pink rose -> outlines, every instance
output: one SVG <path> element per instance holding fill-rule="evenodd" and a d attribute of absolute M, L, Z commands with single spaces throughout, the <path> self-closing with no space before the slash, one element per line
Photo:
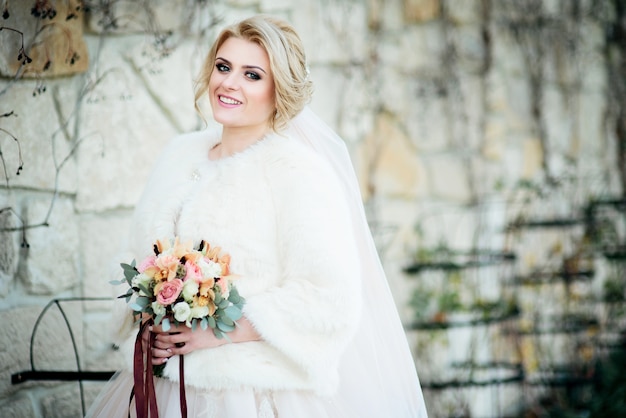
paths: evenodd
<path fill-rule="evenodd" d="M 150 256 L 146 257 L 140 264 L 137 269 L 140 273 L 142 273 L 146 270 L 153 267 L 156 267 L 155 262 L 156 258 L 155 254 Z"/>
<path fill-rule="evenodd" d="M 185 266 L 186 270 L 186 274 L 184 278 L 184 281 L 190 280 L 194 280 L 199 283 L 202 282 L 202 271 L 198 265 L 191 261 L 186 261 Z"/>
<path fill-rule="evenodd" d="M 158 291 L 157 298 L 157 302 L 164 306 L 169 305 L 176 301 L 182 290 L 184 285 L 182 279 L 174 279 L 167 282 L 163 282 Z"/>

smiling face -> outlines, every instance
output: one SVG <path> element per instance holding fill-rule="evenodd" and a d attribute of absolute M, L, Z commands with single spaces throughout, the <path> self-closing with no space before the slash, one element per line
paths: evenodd
<path fill-rule="evenodd" d="M 275 111 L 275 88 L 268 55 L 261 46 L 253 42 L 230 36 L 217 50 L 215 64 L 209 80 L 209 95 L 214 119 L 228 129 L 248 130 L 251 135 L 260 136 L 264 135 L 270 127 L 269 121 Z"/>

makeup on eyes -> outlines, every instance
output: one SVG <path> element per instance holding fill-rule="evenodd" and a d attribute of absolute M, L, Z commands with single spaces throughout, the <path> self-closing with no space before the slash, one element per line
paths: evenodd
<path fill-rule="evenodd" d="M 264 73 L 264 74 L 268 74 L 267 73 L 262 67 L 254 65 L 243 65 L 242 68 L 245 69 L 256 69 Z M 223 64 L 231 68 L 232 68 L 232 66 L 231 62 L 224 58 L 220 57 L 216 57 L 216 62 L 219 61 Z"/>

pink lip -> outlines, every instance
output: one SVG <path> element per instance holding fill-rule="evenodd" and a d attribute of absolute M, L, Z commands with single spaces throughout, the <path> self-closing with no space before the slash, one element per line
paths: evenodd
<path fill-rule="evenodd" d="M 219 104 L 220 105 L 227 108 L 233 108 L 238 106 L 242 104 L 242 102 L 236 99 L 229 96 L 218 94 L 217 96 L 217 100 Z M 220 98 L 224 98 L 238 102 L 236 104 L 232 104 L 223 102 Z"/>

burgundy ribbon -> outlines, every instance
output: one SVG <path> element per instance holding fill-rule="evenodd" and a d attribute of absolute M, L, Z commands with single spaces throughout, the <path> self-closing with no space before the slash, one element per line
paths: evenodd
<path fill-rule="evenodd" d="M 131 398 L 135 396 L 135 406 L 137 418 L 158 418 L 158 409 L 154 385 L 154 380 L 152 358 L 152 347 L 154 346 L 155 334 L 149 331 L 148 343 L 145 353 L 145 366 L 144 363 L 144 354 L 142 336 L 148 326 L 153 325 L 153 320 L 149 319 L 142 324 L 138 333 L 135 344 L 134 359 L 134 386 L 132 391 Z M 187 418 L 187 408 L 184 378 L 184 355 L 179 355 L 179 386 L 181 418 Z"/>
<path fill-rule="evenodd" d="M 148 418 L 151 414 L 153 418 L 158 418 L 158 409 L 155 392 L 152 359 L 152 355 L 151 351 L 155 340 L 155 333 L 149 332 L 148 344 L 145 353 L 145 370 L 144 367 L 144 353 L 142 341 L 142 336 L 148 326 L 153 325 L 153 320 L 150 319 L 142 323 L 135 342 L 134 361 L 134 385 L 133 392 L 135 396 L 135 405 L 137 418 Z"/>
<path fill-rule="evenodd" d="M 179 359 L 179 388 L 180 400 L 181 418 L 187 418 L 187 408 L 185 388 L 184 377 L 184 356 L 180 354 Z"/>

